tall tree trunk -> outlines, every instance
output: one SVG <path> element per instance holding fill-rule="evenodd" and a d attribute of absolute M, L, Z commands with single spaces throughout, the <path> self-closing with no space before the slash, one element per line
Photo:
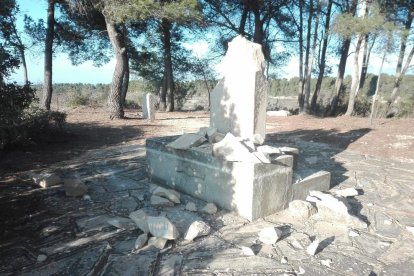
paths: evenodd
<path fill-rule="evenodd" d="M 123 118 L 124 114 L 123 107 L 121 102 L 122 92 L 122 86 L 126 68 L 124 54 L 126 54 L 126 49 L 122 35 L 122 33 L 117 30 L 115 24 L 112 22 L 105 16 L 106 27 L 107 29 L 108 35 L 115 53 L 116 61 L 115 69 L 113 75 L 110 94 L 108 96 L 108 107 L 111 119 L 116 118 Z"/>
<path fill-rule="evenodd" d="M 307 33 L 306 43 L 305 62 L 304 71 L 306 75 L 304 84 L 302 88 L 302 90 L 303 104 L 299 106 L 299 113 L 303 113 L 307 111 L 305 110 L 306 100 L 307 76 L 309 69 L 309 62 L 310 52 L 311 44 L 310 46 L 311 40 L 311 29 L 312 25 L 313 5 L 313 0 L 311 0 L 309 4 L 309 10 L 308 23 L 307 28 L 308 26 Z"/>
<path fill-rule="evenodd" d="M 50 110 L 51 101 L 52 97 L 52 68 L 53 50 L 54 28 L 55 19 L 54 21 L 55 0 L 48 0 L 47 19 L 47 25 L 45 45 L 45 55 L 44 72 L 43 95 L 43 106 L 46 110 Z"/>
<path fill-rule="evenodd" d="M 335 85 L 335 92 L 332 98 L 329 110 L 328 111 L 328 115 L 333 116 L 336 114 L 338 102 L 342 92 L 343 92 L 343 84 L 346 65 L 349 50 L 351 41 L 350 39 L 345 39 L 342 43 L 340 61 L 338 67 L 338 71 L 336 80 Z M 355 15 L 358 2 L 358 0 L 352 0 L 351 7 L 350 5 L 349 11 L 353 16 Z"/>
<path fill-rule="evenodd" d="M 25 56 L 25 52 L 24 47 L 19 47 L 19 51 L 21 58 L 23 70 L 24 76 L 24 83 L 27 84 L 29 83 L 28 74 L 27 65 Z"/>
<path fill-rule="evenodd" d="M 167 111 L 170 112 L 174 111 L 174 87 L 173 70 L 172 66 L 171 45 L 171 31 L 172 23 L 167 19 L 163 18 L 161 24 L 162 32 L 162 36 L 164 60 L 164 73 L 165 83 L 166 89 Z"/>
<path fill-rule="evenodd" d="M 371 47 L 368 47 L 368 43 L 369 35 L 367 34 L 364 39 L 363 48 L 362 63 L 360 76 L 359 81 L 359 88 L 362 89 L 365 83 L 365 81 L 367 73 L 368 66 L 370 53 Z"/>
<path fill-rule="evenodd" d="M 349 94 L 349 100 L 347 110 L 345 115 L 348 116 L 352 116 L 354 110 L 355 100 L 358 91 L 359 85 L 359 78 L 360 74 L 359 67 L 359 56 L 362 44 L 364 39 L 364 35 L 359 35 L 354 55 L 353 74 L 354 81 Z"/>
<path fill-rule="evenodd" d="M 330 25 L 331 12 L 333 0 L 328 0 L 325 23 L 324 28 L 324 33 L 323 42 L 319 67 L 319 73 L 314 93 L 313 94 L 311 102 L 311 110 L 316 113 L 316 106 L 318 97 L 320 93 L 322 83 L 324 75 L 326 64 L 326 56 L 328 41 Z"/>
<path fill-rule="evenodd" d="M 407 45 L 407 42 L 414 16 L 414 3 L 410 5 L 410 9 L 407 15 L 407 19 L 405 23 L 405 30 L 402 32 L 400 46 L 400 50 L 397 63 L 396 71 L 394 79 L 394 84 L 392 92 L 390 97 L 387 103 L 387 113 L 390 113 L 392 108 L 393 108 L 396 100 L 399 95 L 399 89 L 402 77 L 404 75 L 402 71 L 403 62 Z M 410 66 L 409 65 L 408 60 L 406 63 L 406 67 Z"/>
<path fill-rule="evenodd" d="M 372 126 L 373 115 L 375 111 L 375 106 L 379 92 L 380 87 L 381 83 L 381 76 L 384 62 L 386 57 L 387 52 L 385 49 L 382 58 L 380 67 L 378 72 L 378 76 L 376 85 L 376 89 L 372 99 L 372 103 L 370 117 L 370 123 Z"/>
<path fill-rule="evenodd" d="M 263 41 L 264 37 L 263 26 L 260 16 L 260 5 L 258 1 L 259 0 L 253 0 L 249 2 L 251 6 L 250 6 L 254 16 L 254 33 L 253 42 L 260 44 L 261 44 L 263 48 Z"/>
<path fill-rule="evenodd" d="M 299 75 L 298 92 L 298 96 L 299 110 L 303 109 L 304 102 L 303 83 L 303 0 L 299 0 Z"/>
<path fill-rule="evenodd" d="M 308 71 L 306 72 L 305 93 L 304 106 L 304 110 L 306 113 L 309 112 L 309 103 L 310 91 L 311 83 L 312 71 L 315 53 L 316 49 L 316 45 L 318 33 L 319 20 L 321 8 L 322 3 L 318 0 L 317 7 L 317 11 L 315 21 L 314 31 L 314 35 L 312 45 L 310 56 L 310 61 L 308 67 Z"/>
<path fill-rule="evenodd" d="M 239 28 L 239 34 L 242 34 L 240 35 L 245 36 L 245 27 L 249 10 L 249 4 L 247 2 L 249 1 L 245 1 L 243 4 L 243 10 L 240 21 Z"/>
<path fill-rule="evenodd" d="M 123 61 L 125 64 L 125 70 L 122 82 L 121 99 L 121 103 L 124 109 L 126 106 L 126 96 L 128 91 L 130 74 L 129 62 L 128 51 L 124 51 L 122 55 Z M 125 25 L 122 25 L 122 30 L 125 47 L 128 43 L 128 31 Z"/>

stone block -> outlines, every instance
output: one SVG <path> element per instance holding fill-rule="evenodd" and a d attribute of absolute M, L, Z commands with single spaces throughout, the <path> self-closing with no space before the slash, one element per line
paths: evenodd
<path fill-rule="evenodd" d="M 157 100 L 156 96 L 150 93 L 147 93 L 144 98 L 142 102 L 143 102 L 142 108 L 143 114 L 143 118 L 152 121 L 156 120 L 155 119 L 155 109 Z"/>
<path fill-rule="evenodd" d="M 293 200 L 305 200 L 310 191 L 326 191 L 330 189 L 330 182 L 331 174 L 328 172 L 324 171 L 320 171 L 318 172 L 313 174 L 292 185 L 293 189 Z"/>
<path fill-rule="evenodd" d="M 227 133 L 224 139 L 217 143 L 213 144 L 213 155 L 218 158 L 222 160 L 234 162 L 240 162 L 259 163 L 261 162 L 255 155 L 250 152 L 248 147 L 246 146 L 238 139 L 231 133 Z"/>
<path fill-rule="evenodd" d="M 221 65 L 223 77 L 210 94 L 210 125 L 216 128 L 218 132 L 225 133 L 231 132 L 233 135 L 245 138 L 253 138 L 255 134 L 259 134 L 265 139 L 266 111 L 268 84 L 265 77 L 265 60 L 262 51 L 261 45 L 249 41 L 242 36 L 238 36 L 230 42 L 226 55 Z"/>
<path fill-rule="evenodd" d="M 224 161 L 214 157 L 208 149 L 192 148 L 188 150 L 176 151 L 165 146 L 176 137 L 164 137 L 160 138 L 152 138 L 146 140 L 148 171 L 151 180 L 160 182 L 170 187 L 206 201 L 214 203 L 227 210 L 234 210 L 241 216 L 251 220 L 263 217 L 286 208 L 292 196 L 292 167 L 281 164 L 272 164 Z"/>

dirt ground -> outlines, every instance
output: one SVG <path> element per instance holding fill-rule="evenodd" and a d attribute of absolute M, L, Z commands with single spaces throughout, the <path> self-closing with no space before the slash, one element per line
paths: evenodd
<path fill-rule="evenodd" d="M 149 137 L 171 135 L 197 131 L 200 127 L 209 125 L 209 113 L 205 111 L 187 112 L 157 113 L 155 122 L 151 122 L 141 119 L 141 113 L 134 110 L 126 110 L 126 120 L 110 120 L 108 116 L 103 109 L 83 108 L 78 108 L 67 111 L 67 123 L 62 133 L 50 136 L 43 142 L 23 149 L 0 152 L 0 175 L 10 173 L 46 167 L 53 163 L 69 159 L 79 155 L 90 149 L 97 149 L 119 144 L 145 144 L 145 139 Z M 336 147 L 350 149 L 365 154 L 387 159 L 404 160 L 408 162 L 414 162 L 414 119 L 385 119 L 375 120 L 371 126 L 369 119 L 352 117 L 320 118 L 304 115 L 285 117 L 267 117 L 267 140 L 271 142 L 288 142 L 297 139 L 330 144 Z"/>

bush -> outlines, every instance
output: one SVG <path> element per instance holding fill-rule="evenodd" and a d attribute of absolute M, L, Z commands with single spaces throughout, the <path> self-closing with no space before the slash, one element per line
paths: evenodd
<path fill-rule="evenodd" d="M 35 90 L 30 87 L 30 85 L 18 86 L 15 84 L 7 84 L 0 88 L 0 110 L 2 111 L 0 114 L 0 150 L 8 147 L 17 146 L 28 144 L 45 136 L 49 130 L 54 129 L 61 128 L 65 122 L 66 114 L 60 112 L 43 110 L 31 104 L 38 102 L 35 96 Z"/>

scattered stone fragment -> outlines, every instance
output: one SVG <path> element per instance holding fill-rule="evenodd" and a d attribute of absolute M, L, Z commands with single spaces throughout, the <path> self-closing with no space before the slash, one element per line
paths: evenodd
<path fill-rule="evenodd" d="M 292 114 L 288 111 L 284 110 L 279 110 L 275 111 L 276 110 L 272 111 L 268 111 L 265 113 L 269 116 L 273 116 L 284 117 L 290 116 Z"/>
<path fill-rule="evenodd" d="M 290 147 L 286 147 L 286 146 L 284 147 L 279 147 L 279 150 L 286 154 L 294 155 L 298 155 L 299 154 L 299 150 L 296 148 Z"/>
<path fill-rule="evenodd" d="M 271 161 L 268 156 L 265 156 L 267 155 L 261 152 L 253 152 L 252 154 L 263 163 L 265 163 L 270 164 L 271 162 Z"/>
<path fill-rule="evenodd" d="M 75 178 L 70 178 L 72 179 L 65 179 L 63 180 L 64 184 L 64 188 L 67 196 L 71 196 L 75 197 L 82 196 L 86 194 L 88 190 L 87 186 L 80 180 Z"/>
<path fill-rule="evenodd" d="M 167 189 L 162 187 L 158 187 L 152 191 L 152 194 L 161 197 L 166 198 L 172 202 L 175 203 L 179 204 L 180 202 L 180 194 L 177 192 L 171 189 Z"/>
<path fill-rule="evenodd" d="M 282 231 L 279 229 L 275 227 L 268 227 L 263 229 L 258 233 L 259 237 L 259 240 L 264 243 L 270 245 L 274 244 L 280 239 L 282 235 Z"/>
<path fill-rule="evenodd" d="M 62 179 L 55 173 L 42 173 L 42 174 L 34 176 L 33 179 L 36 184 L 43 188 L 46 188 L 57 185 L 61 183 L 62 183 Z"/>
<path fill-rule="evenodd" d="M 317 213 L 317 209 L 309 202 L 301 200 L 294 200 L 289 203 L 289 210 L 292 215 L 292 216 L 304 219 L 306 219 L 313 215 Z"/>
<path fill-rule="evenodd" d="M 241 248 L 244 255 L 249 256 L 255 256 L 255 255 L 254 251 L 249 247 L 243 246 Z"/>
<path fill-rule="evenodd" d="M 148 241 L 148 246 L 153 246 L 159 249 L 163 249 L 164 248 L 167 241 L 167 239 L 158 237 L 151 237 Z"/>
<path fill-rule="evenodd" d="M 360 235 L 357 231 L 353 230 L 350 230 L 348 234 L 350 237 L 356 237 Z"/>
<path fill-rule="evenodd" d="M 196 133 L 208 139 L 209 142 L 212 143 L 214 142 L 214 138 L 217 133 L 217 129 L 213 127 L 203 127 Z"/>
<path fill-rule="evenodd" d="M 215 204 L 213 203 L 207 203 L 201 210 L 202 212 L 210 214 L 215 214 L 217 212 L 217 208 Z"/>
<path fill-rule="evenodd" d="M 91 198 L 89 195 L 85 194 L 84 196 L 83 194 L 83 199 L 85 200 L 89 200 L 90 202 Z"/>
<path fill-rule="evenodd" d="M 190 211 L 195 212 L 197 211 L 197 207 L 196 207 L 195 203 L 191 202 L 188 202 L 185 207 L 186 210 Z"/>
<path fill-rule="evenodd" d="M 192 147 L 196 147 L 207 141 L 207 139 L 201 135 L 197 134 L 194 134 L 188 133 L 182 135 L 174 141 L 168 144 L 167 147 L 175 149 L 182 150 L 188 149 Z"/>
<path fill-rule="evenodd" d="M 312 157 L 305 158 L 305 160 L 308 164 L 313 165 L 317 163 L 318 162 L 318 158 L 316 156 L 312 156 Z"/>
<path fill-rule="evenodd" d="M 257 133 L 255 134 L 254 134 L 251 140 L 252 140 L 254 144 L 261 145 L 263 144 L 265 139 L 264 138 L 261 134 Z"/>
<path fill-rule="evenodd" d="M 304 272 L 306 272 L 304 268 L 300 267 L 298 269 L 297 275 L 302 275 L 306 273 Z"/>
<path fill-rule="evenodd" d="M 393 221 L 390 219 L 386 219 L 383 221 L 384 225 L 392 225 Z"/>
<path fill-rule="evenodd" d="M 327 267 L 331 267 L 330 266 L 332 262 L 332 259 L 324 259 L 326 260 L 321 260 L 320 263 L 325 266 Z"/>
<path fill-rule="evenodd" d="M 284 257 L 281 258 L 280 262 L 283 264 L 287 264 L 288 262 L 288 258 L 284 256 Z"/>
<path fill-rule="evenodd" d="M 342 197 L 349 197 L 358 196 L 359 194 L 358 190 L 354 188 L 345 188 L 347 189 L 343 189 L 334 191 L 335 195 Z"/>
<path fill-rule="evenodd" d="M 300 242 L 298 240 L 294 239 L 293 239 L 291 243 L 292 246 L 297 249 L 304 249 L 304 248 Z"/>
<path fill-rule="evenodd" d="M 129 216 L 135 223 L 144 233 L 148 233 L 149 231 L 148 223 L 147 220 L 147 216 L 145 212 L 141 209 L 140 209 L 129 214 Z"/>
<path fill-rule="evenodd" d="M 179 233 L 177 229 L 174 224 L 173 224 L 165 217 L 160 216 L 158 217 L 148 216 L 147 218 L 149 231 L 154 237 L 158 237 L 166 239 L 173 240 L 177 239 L 179 237 Z"/>
<path fill-rule="evenodd" d="M 192 240 L 198 237 L 204 236 L 208 235 L 211 231 L 211 227 L 209 225 L 202 221 L 194 221 L 189 227 L 184 237 L 185 240 Z"/>
<path fill-rule="evenodd" d="M 135 242 L 135 244 L 134 248 L 137 250 L 143 247 L 144 246 L 148 239 L 148 234 L 146 233 L 142 233 L 144 234 L 139 235 Z"/>
<path fill-rule="evenodd" d="M 319 239 L 315 239 L 307 248 L 306 250 L 308 254 L 314 256 L 317 252 L 319 245 Z"/>
<path fill-rule="evenodd" d="M 39 254 L 41 255 L 38 255 L 37 260 L 37 262 L 44 262 L 47 258 L 47 256 L 43 254 Z"/>
<path fill-rule="evenodd" d="M 264 145 L 257 147 L 257 152 L 261 152 L 267 154 L 282 154 L 282 152 L 279 148 L 270 146 L 268 145 Z"/>
<path fill-rule="evenodd" d="M 117 217 L 110 219 L 106 222 L 109 222 L 107 223 L 117 228 L 122 229 L 128 230 L 132 230 L 137 228 L 137 225 L 131 220 L 127 218 L 120 217 Z"/>
<path fill-rule="evenodd" d="M 414 233 L 414 226 L 406 226 L 406 230 L 412 233 L 413 235 Z"/>
<path fill-rule="evenodd" d="M 158 207 L 173 207 L 174 205 L 174 203 L 163 197 L 158 196 L 156 195 L 152 195 L 150 199 L 151 206 L 152 205 Z"/>
<path fill-rule="evenodd" d="M 242 144 L 233 134 L 227 133 L 223 140 L 219 142 L 214 144 L 212 149 L 213 155 L 223 160 L 234 162 L 240 162 L 261 163 L 255 156 L 250 153 L 249 149 Z"/>

